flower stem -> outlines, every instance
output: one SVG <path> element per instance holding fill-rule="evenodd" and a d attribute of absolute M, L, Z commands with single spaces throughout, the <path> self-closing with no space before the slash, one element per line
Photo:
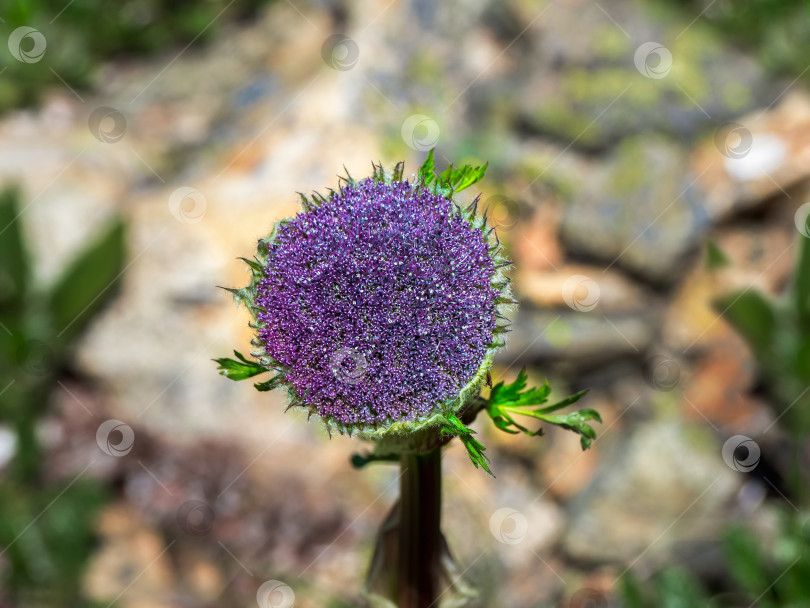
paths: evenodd
<path fill-rule="evenodd" d="M 400 514 L 398 552 L 398 608 L 437 608 L 440 595 L 439 584 L 441 565 L 442 538 L 440 529 L 441 511 L 441 449 L 437 448 L 427 454 L 403 454 L 400 460 Z"/>

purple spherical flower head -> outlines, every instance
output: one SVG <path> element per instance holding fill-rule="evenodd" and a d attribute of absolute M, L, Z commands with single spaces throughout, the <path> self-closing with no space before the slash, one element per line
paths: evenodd
<path fill-rule="evenodd" d="M 376 166 L 373 178 L 356 181 L 347 177 L 345 185 L 328 197 L 304 198 L 304 210 L 296 216 L 278 223 L 270 236 L 260 242 L 258 259 L 249 262 L 254 276 L 248 288 L 233 293 L 250 308 L 255 323 L 254 354 L 264 368 L 277 372 L 275 379 L 256 387 L 263 389 L 286 386 L 292 405 L 303 406 L 339 430 L 358 430 L 370 437 L 375 432 L 416 430 L 448 412 L 456 412 L 479 389 L 491 365 L 494 350 L 501 345 L 495 337 L 505 329 L 497 325 L 500 307 L 510 301 L 496 238 L 472 207 L 464 212 L 453 199 L 454 186 L 423 169 L 415 181 L 403 181 L 401 164 L 390 174 Z"/>
<path fill-rule="evenodd" d="M 454 396 L 474 377 L 492 342 L 500 291 L 490 283 L 496 270 L 481 229 L 472 227 L 451 200 L 405 181 L 384 182 L 367 179 L 345 188 L 320 207 L 300 214 L 279 227 L 268 250 L 263 278 L 258 281 L 255 302 L 258 307 L 259 338 L 266 354 L 287 369 L 286 380 L 321 416 L 348 425 L 375 425 L 394 420 L 419 418 Z"/>

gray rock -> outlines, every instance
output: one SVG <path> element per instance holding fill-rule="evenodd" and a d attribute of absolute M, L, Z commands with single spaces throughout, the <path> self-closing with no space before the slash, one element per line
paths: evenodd
<path fill-rule="evenodd" d="M 615 0 L 611 2 L 584 4 L 581 10 L 571 10 L 562 5 L 551 5 L 529 30 L 537 60 L 520 64 L 513 75 L 513 99 L 526 126 L 535 131 L 557 137 L 583 149 L 606 149 L 629 135 L 656 130 L 689 139 L 699 132 L 773 100 L 781 88 L 770 85 L 764 71 L 750 58 L 719 44 L 713 32 L 700 20 L 691 24 L 683 14 L 653 14 L 654 9 L 631 1 Z"/>
<path fill-rule="evenodd" d="M 561 223 L 561 237 L 572 252 L 588 255 L 605 262 L 608 268 L 617 265 L 656 283 L 668 283 L 678 278 L 676 273 L 685 255 L 696 247 L 709 221 L 703 206 L 705 197 L 687 168 L 685 154 L 676 144 L 659 137 L 639 137 L 623 141 L 603 167 L 587 178 L 564 212 Z"/>
<path fill-rule="evenodd" d="M 720 447 L 709 433 L 671 420 L 655 420 L 637 427 L 629 437 L 606 436 L 614 449 L 608 450 L 601 469 L 590 486 L 571 503 L 570 526 L 564 540 L 564 550 L 576 559 L 616 561 L 626 564 L 635 564 L 637 560 L 650 564 L 669 552 L 679 543 L 712 540 L 725 520 L 727 504 L 740 484 L 740 479 L 723 461 Z"/>

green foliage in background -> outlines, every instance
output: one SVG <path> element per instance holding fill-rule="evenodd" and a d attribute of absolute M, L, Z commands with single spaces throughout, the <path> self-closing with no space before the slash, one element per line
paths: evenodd
<path fill-rule="evenodd" d="M 755 355 L 763 377 L 773 398 L 773 403 L 780 417 L 784 416 L 783 427 L 798 439 L 810 433 L 810 239 L 800 233 L 798 244 L 798 259 L 792 282 L 787 292 L 778 298 L 769 298 L 754 288 L 750 288 L 723 296 L 715 304 L 716 308 L 747 342 Z"/>
<path fill-rule="evenodd" d="M 42 472 L 43 454 L 38 437 L 38 426 L 47 409 L 49 397 L 79 336 L 94 316 L 114 292 L 124 265 L 124 228 L 120 221 L 114 221 L 99 238 L 76 256 L 63 273 L 53 284 L 43 288 L 33 282 L 31 262 L 21 225 L 22 208 L 16 190 L 5 190 L 0 195 L 0 425 L 14 431 L 16 446 L 13 458 L 0 481 L 0 562 L 4 567 L 0 573 L 0 589 L 11 597 L 5 599 L 18 601 L 33 594 L 42 601 L 31 605 L 78 606 L 78 588 L 83 567 L 92 547 L 94 516 L 105 500 L 105 491 L 97 482 L 79 477 L 68 481 L 48 482 Z"/>
<path fill-rule="evenodd" d="M 774 542 L 764 543 L 750 530 L 740 525 L 731 526 L 723 537 L 723 552 L 725 571 L 724 588 L 710 593 L 688 570 L 678 567 L 666 568 L 643 584 L 630 575 L 623 577 L 621 585 L 622 605 L 628 608 L 691 608 L 695 607 L 728 608 L 740 606 L 756 606 L 760 608 L 804 608 L 810 605 L 810 522 L 807 517 L 791 512 L 782 514 L 782 528 Z"/>
<path fill-rule="evenodd" d="M 806 0 L 754 0 L 711 2 L 711 0 L 685 0 L 690 15 L 704 11 L 702 18 L 739 44 L 754 52 L 765 66 L 776 73 L 795 75 L 804 74 L 810 54 L 810 3 Z"/>
<path fill-rule="evenodd" d="M 251 18 L 266 0 L 241 0 L 232 4 L 229 0 L 76 0 L 9 0 L 0 3 L 0 31 L 3 35 L 0 56 L 0 111 L 35 103 L 47 87 L 64 87 L 60 79 L 79 90 L 90 88 L 101 64 L 112 58 L 148 55 L 162 51 L 178 53 L 189 43 L 201 44 L 213 36 L 224 23 L 238 19 Z M 12 32 L 22 26 L 35 28 L 44 36 L 47 46 L 41 59 L 29 63 L 21 62 L 10 53 L 6 43 Z M 25 42 L 24 50 L 31 50 L 33 40 Z"/>

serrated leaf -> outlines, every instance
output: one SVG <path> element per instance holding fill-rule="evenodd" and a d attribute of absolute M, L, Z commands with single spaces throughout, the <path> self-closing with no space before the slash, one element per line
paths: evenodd
<path fill-rule="evenodd" d="M 236 381 L 247 379 L 267 371 L 267 369 L 255 362 L 248 360 L 238 351 L 233 351 L 238 360 L 227 358 L 214 359 L 218 364 L 218 369 L 221 375 Z"/>
<path fill-rule="evenodd" d="M 454 173 L 454 167 L 451 163 L 439 176 L 440 183 L 451 183 L 451 178 Z"/>
<path fill-rule="evenodd" d="M 476 468 L 483 468 L 489 475 L 494 476 L 489 466 L 489 459 L 484 453 L 486 449 L 474 436 L 475 431 L 467 427 L 458 417 L 453 414 L 447 414 L 444 426 L 441 427 L 440 432 L 443 435 L 457 436 L 461 441 L 467 451 L 471 461 Z"/>
<path fill-rule="evenodd" d="M 589 409 L 585 409 L 562 415 L 554 414 L 542 414 L 531 410 L 524 413 L 546 422 L 577 433 L 580 435 L 581 446 L 583 450 L 589 449 L 593 440 L 596 439 L 596 431 L 587 423 L 592 420 L 601 422 L 601 417 L 595 410 Z"/>
<path fill-rule="evenodd" d="M 525 370 L 521 370 L 513 383 L 506 385 L 502 382 L 498 383 L 491 391 L 488 403 L 492 405 L 506 404 L 520 406 L 539 405 L 546 402 L 551 390 L 547 381 L 539 387 L 534 387 L 528 390 L 524 391 L 527 383 L 527 375 Z"/>
<path fill-rule="evenodd" d="M 475 167 L 468 164 L 456 169 L 451 163 L 441 174 L 436 174 L 434 155 L 435 150 L 431 149 L 426 160 L 420 169 L 418 174 L 419 178 L 425 185 L 432 186 L 435 192 L 442 196 L 449 196 L 453 193 L 457 193 L 473 185 L 482 179 L 488 167 L 488 163 Z"/>
<path fill-rule="evenodd" d="M 532 436 L 542 435 L 541 429 L 531 431 L 514 420 L 513 413 L 540 420 L 580 434 L 583 449 L 588 449 L 597 432 L 587 423 L 592 420 L 602 422 L 599 413 L 592 409 L 585 409 L 562 415 L 552 413 L 576 402 L 586 394 L 587 390 L 581 391 L 549 406 L 537 408 L 530 407 L 545 404 L 551 391 L 547 381 L 542 386 L 526 389 L 527 377 L 525 370 L 521 370 L 514 382 L 508 385 L 502 382 L 493 387 L 486 405 L 487 412 L 498 429 L 513 434 L 519 432 Z"/>
<path fill-rule="evenodd" d="M 436 180 L 434 154 L 434 149 L 431 149 L 425 161 L 419 170 L 418 176 L 422 182 L 428 185 L 432 184 Z"/>
<path fill-rule="evenodd" d="M 54 286 L 49 299 L 49 309 L 56 337 L 69 343 L 84 327 L 97 311 L 114 293 L 123 271 L 125 252 L 125 235 L 124 226 L 121 221 L 116 221 L 100 239 L 80 253 L 73 261 Z"/>
<path fill-rule="evenodd" d="M 486 163 L 482 166 L 474 167 L 467 165 L 463 167 L 460 175 L 454 176 L 453 184 L 455 192 L 459 192 L 473 185 L 482 179 L 484 176 L 488 167 L 488 163 Z"/>

